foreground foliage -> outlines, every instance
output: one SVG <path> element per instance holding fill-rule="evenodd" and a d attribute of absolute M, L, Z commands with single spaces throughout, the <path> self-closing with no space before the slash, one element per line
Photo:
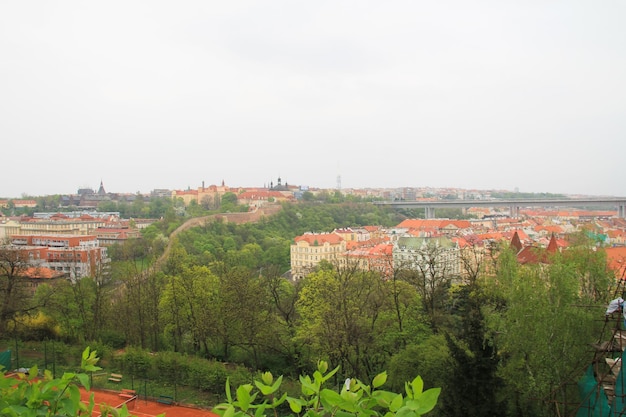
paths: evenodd
<path fill-rule="evenodd" d="M 319 361 L 317 370 L 313 373 L 313 377 L 300 375 L 301 395 L 297 398 L 281 392 L 282 376 L 275 380 L 269 371 L 261 375 L 261 380 L 255 380 L 253 384 L 243 384 L 236 389 L 236 395 L 233 399 L 228 381 L 226 386 L 227 402 L 214 407 L 214 411 L 223 417 L 264 416 L 271 412 L 274 416 L 289 413 L 281 407 L 287 402 L 291 413 L 299 416 L 316 417 L 329 416 L 344 417 L 353 416 L 418 417 L 429 412 L 435 407 L 441 388 L 432 388 L 424 391 L 423 380 L 418 376 L 413 381 L 405 384 L 405 395 L 379 389 L 387 381 L 387 373 L 382 373 L 373 378 L 371 386 L 363 383 L 357 379 L 348 379 L 340 392 L 324 387 L 326 383 L 336 375 L 339 366 L 328 372 L 328 363 Z"/>
<path fill-rule="evenodd" d="M 80 386 L 83 386 L 86 390 L 90 390 L 90 379 L 87 373 L 103 369 L 96 365 L 99 359 L 96 355 L 96 351 L 92 351 L 88 347 L 83 351 L 81 365 L 82 373 L 64 373 L 61 378 L 54 378 L 49 370 L 44 371 L 43 379 L 39 377 L 39 372 L 36 366 L 30 368 L 28 374 L 22 373 L 17 373 L 17 378 L 6 378 L 3 371 L 0 380 L 0 416 L 14 417 L 57 416 L 91 416 L 95 406 L 93 392 L 87 405 L 81 402 Z M 100 405 L 101 416 L 126 417 L 130 415 L 125 405 L 118 410 L 105 405 Z"/>

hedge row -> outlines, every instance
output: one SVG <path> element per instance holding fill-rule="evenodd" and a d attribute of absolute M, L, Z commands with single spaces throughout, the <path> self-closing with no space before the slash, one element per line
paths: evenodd
<path fill-rule="evenodd" d="M 131 375 L 137 378 L 141 378 L 173 385 L 186 385 L 204 391 L 223 394 L 227 377 L 229 378 L 234 386 L 252 381 L 252 373 L 243 366 L 232 366 L 219 362 L 181 354 L 174 352 L 162 352 L 154 353 L 136 348 L 128 348 L 124 351 L 114 355 L 111 365 L 119 372 L 125 375 Z"/>

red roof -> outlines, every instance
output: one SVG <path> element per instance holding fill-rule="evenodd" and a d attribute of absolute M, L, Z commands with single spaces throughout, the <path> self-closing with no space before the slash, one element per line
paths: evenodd
<path fill-rule="evenodd" d="M 617 277 L 622 279 L 626 279 L 626 247 L 612 247 L 610 248 L 606 248 L 605 250 L 607 257 L 607 263 L 609 268 L 614 271 Z"/>
<path fill-rule="evenodd" d="M 406 219 L 396 226 L 399 228 L 416 229 L 441 229 L 446 227 L 451 226 L 455 227 L 459 229 L 465 229 L 471 227 L 471 223 L 466 220 L 433 219 Z"/>
<path fill-rule="evenodd" d="M 548 253 L 554 253 L 558 252 L 558 246 L 557 241 L 554 234 L 551 237 L 550 241 L 546 249 Z"/>
<path fill-rule="evenodd" d="M 322 245 L 328 243 L 334 245 L 341 243 L 344 239 L 338 235 L 333 233 L 316 234 L 310 233 L 312 234 L 306 234 L 299 236 L 294 239 L 296 243 L 303 241 L 307 242 L 310 245 Z"/>
<path fill-rule="evenodd" d="M 513 236 L 512 240 L 511 241 L 511 247 L 514 248 L 517 253 L 519 253 L 522 251 L 523 247 L 519 236 L 517 231 L 516 231 Z"/>
<path fill-rule="evenodd" d="M 60 271 L 56 271 L 46 267 L 29 267 L 22 271 L 21 276 L 29 278 L 38 279 L 51 279 L 60 278 L 66 274 Z"/>

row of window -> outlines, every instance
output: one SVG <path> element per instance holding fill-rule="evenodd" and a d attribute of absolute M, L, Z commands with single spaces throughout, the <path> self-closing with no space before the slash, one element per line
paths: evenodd
<path fill-rule="evenodd" d="M 309 253 L 320 253 L 335 252 L 343 250 L 345 250 L 341 247 L 337 246 L 323 247 L 319 247 L 312 248 L 306 247 L 292 246 L 291 249 L 292 252 Z"/>
<path fill-rule="evenodd" d="M 334 259 L 338 258 L 335 255 L 331 256 L 307 255 L 299 255 L 297 256 L 292 256 L 293 259 L 315 260 L 317 261 L 325 259 Z"/>

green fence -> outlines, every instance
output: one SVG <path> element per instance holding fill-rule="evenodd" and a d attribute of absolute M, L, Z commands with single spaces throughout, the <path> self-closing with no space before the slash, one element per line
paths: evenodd
<path fill-rule="evenodd" d="M 252 382 L 252 375 L 246 368 L 231 364 L 226 364 L 171 352 L 153 353 L 131 348 L 121 352 L 99 346 L 97 352 L 101 359 L 98 365 L 104 369 L 90 375 L 93 388 L 119 391 L 123 389 L 134 389 L 140 399 L 150 400 L 169 399 L 178 403 L 209 407 L 223 401 L 225 381 L 228 376 L 233 386 Z M 7 370 L 22 368 L 29 368 L 36 365 L 41 373 L 45 370 L 50 371 L 54 377 L 59 377 L 65 372 L 78 372 L 80 368 L 80 360 L 83 347 L 66 345 L 61 342 L 51 341 L 35 343 L 0 340 L 0 350 L 6 349 Z"/>

